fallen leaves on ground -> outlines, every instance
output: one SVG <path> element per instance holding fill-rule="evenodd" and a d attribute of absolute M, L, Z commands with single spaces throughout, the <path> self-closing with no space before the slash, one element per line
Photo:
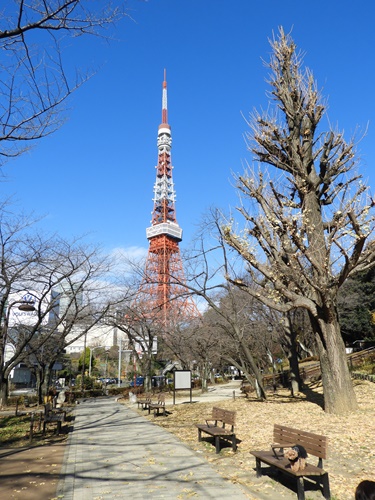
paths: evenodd
<path fill-rule="evenodd" d="M 232 482 L 241 484 L 253 490 L 258 489 L 267 498 L 284 497 L 286 487 L 264 475 L 259 479 L 255 478 L 255 459 L 249 452 L 253 450 L 269 449 L 272 440 L 273 424 L 277 423 L 315 433 L 329 436 L 329 457 L 324 463 L 324 467 L 329 473 L 332 498 L 338 500 L 353 500 L 356 486 L 362 479 L 375 479 L 375 450 L 374 446 L 375 428 L 375 384 L 364 381 L 354 381 L 355 389 L 360 411 L 343 416 L 338 416 L 325 413 L 319 403 L 322 399 L 322 392 L 320 384 L 309 385 L 309 400 L 303 393 L 292 399 L 287 390 L 278 390 L 276 394 L 270 394 L 266 403 L 242 396 L 213 403 L 172 404 L 172 399 L 166 401 L 169 416 L 156 418 L 139 409 L 138 412 L 175 435 L 183 442 L 200 454 L 223 476 Z M 229 447 L 224 447 L 220 454 L 216 455 L 214 445 L 206 439 L 198 443 L 196 424 L 203 423 L 209 418 L 213 405 L 236 411 L 236 435 L 240 442 L 236 453 Z M 309 491 L 308 498 L 322 498 L 321 492 Z M 315 395 L 315 400 L 311 399 L 312 390 Z M 315 459 L 311 457 L 313 464 Z"/>

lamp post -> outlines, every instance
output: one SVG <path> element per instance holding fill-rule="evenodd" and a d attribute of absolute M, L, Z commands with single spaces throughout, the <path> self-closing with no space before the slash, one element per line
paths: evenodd
<path fill-rule="evenodd" d="M 95 349 L 99 348 L 103 348 L 105 346 L 96 346 L 92 348 L 90 347 L 89 346 L 90 352 L 89 369 L 89 377 L 91 377 L 91 372 L 92 358 L 92 354 Z"/>
<path fill-rule="evenodd" d="M 81 380 L 81 390 L 83 393 L 84 389 L 84 385 L 85 367 L 86 350 L 87 340 L 87 331 L 84 336 L 84 340 L 83 357 L 82 363 Z"/>
<path fill-rule="evenodd" d="M 119 349 L 118 368 L 118 387 L 122 386 L 121 385 L 121 374 L 122 356 L 122 352 L 129 352 L 126 350 L 122 351 L 122 339 L 120 336 L 119 341 Z"/>

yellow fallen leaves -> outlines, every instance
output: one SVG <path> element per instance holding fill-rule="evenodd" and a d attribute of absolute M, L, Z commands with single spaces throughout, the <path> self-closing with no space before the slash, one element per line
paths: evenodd
<path fill-rule="evenodd" d="M 240 483 L 263 492 L 270 490 L 268 494 L 270 499 L 275 499 L 275 491 L 279 499 L 289 492 L 283 485 L 264 476 L 260 480 L 255 480 L 255 463 L 249 452 L 254 449 L 268 449 L 271 443 L 274 422 L 329 436 L 329 458 L 324 462 L 325 469 L 329 472 L 332 496 L 341 500 L 352 500 L 356 486 L 361 480 L 375 477 L 375 452 L 372 447 L 375 430 L 375 384 L 367 381 L 355 381 L 355 389 L 360 411 L 342 417 L 325 413 L 318 403 L 321 399 L 321 387 L 317 384 L 310 387 L 311 398 L 304 394 L 292 399 L 287 390 L 280 390 L 275 394 L 270 394 L 267 403 L 241 397 L 210 403 L 188 404 L 172 406 L 172 401 L 166 402 L 170 414 L 165 418 L 156 418 L 140 413 L 174 434 L 212 464 L 221 475 L 234 482 Z M 215 446 L 207 440 L 198 443 L 195 423 L 204 423 L 206 416 L 210 414 L 213 406 L 218 406 L 236 411 L 236 434 L 240 442 L 236 453 L 229 447 L 223 447 L 219 455 L 215 454 Z"/>

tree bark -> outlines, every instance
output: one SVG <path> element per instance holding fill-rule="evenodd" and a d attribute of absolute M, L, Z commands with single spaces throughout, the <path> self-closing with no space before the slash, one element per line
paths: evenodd
<path fill-rule="evenodd" d="M 37 393 L 38 401 L 39 404 L 43 404 L 43 390 L 42 390 L 44 378 L 44 370 L 39 365 L 36 370 L 36 389 Z"/>
<path fill-rule="evenodd" d="M 267 398 L 266 392 L 263 383 L 263 378 L 248 347 L 245 343 L 241 342 L 241 345 L 254 376 L 256 382 L 255 386 L 257 395 L 259 399 L 266 400 Z"/>
<path fill-rule="evenodd" d="M 358 410 L 358 406 L 352 382 L 346 355 L 344 342 L 341 335 L 339 324 L 337 318 L 333 321 L 329 322 L 321 319 L 312 318 L 312 322 L 315 327 L 317 344 L 320 361 L 322 380 L 324 391 L 324 410 L 328 413 L 339 415 L 344 415 Z"/>
<path fill-rule="evenodd" d="M 288 344 L 288 358 L 290 370 L 290 386 L 292 397 L 299 392 L 303 384 L 300 374 L 299 369 L 298 357 L 297 348 L 297 335 L 289 316 L 290 315 L 285 315 L 286 323 L 284 329 L 285 334 Z"/>
<path fill-rule="evenodd" d="M 2 376 L 1 378 L 0 391 L 0 408 L 4 406 L 7 406 L 8 400 L 8 377 L 6 376 Z"/>

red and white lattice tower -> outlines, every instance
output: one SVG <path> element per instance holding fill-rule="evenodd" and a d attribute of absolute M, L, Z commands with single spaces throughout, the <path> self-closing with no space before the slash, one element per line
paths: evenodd
<path fill-rule="evenodd" d="M 149 241 L 149 250 L 144 272 L 144 278 L 139 290 L 142 300 L 146 302 L 151 314 L 157 314 L 164 325 L 168 325 L 171 321 L 176 321 L 199 316 L 199 313 L 187 290 L 182 261 L 178 244 L 182 241 L 182 230 L 176 221 L 175 204 L 176 198 L 172 176 L 171 151 L 172 140 L 171 135 L 171 128 L 168 123 L 167 90 L 166 74 L 164 70 L 164 79 L 162 89 L 162 121 L 159 126 L 157 143 L 158 151 L 158 163 L 156 167 L 156 181 L 154 187 L 154 206 L 152 214 L 151 226 L 146 229 L 146 235 Z"/>

